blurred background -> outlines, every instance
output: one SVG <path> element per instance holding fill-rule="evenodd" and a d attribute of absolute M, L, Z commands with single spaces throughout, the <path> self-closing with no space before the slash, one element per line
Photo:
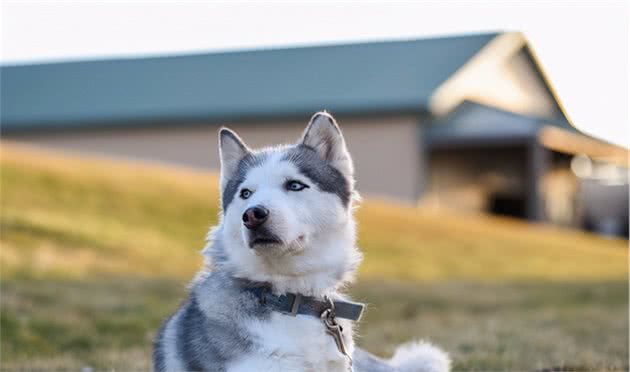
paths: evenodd
<path fill-rule="evenodd" d="M 628 5 L 624 2 L 444 2 L 237 3 L 231 2 L 153 2 L 27 3 L 9 1 L 2 4 L 1 129 L 1 364 L 5 369 L 111 368 L 125 370 L 149 368 L 151 341 L 159 325 L 185 295 L 185 285 L 200 266 L 204 235 L 218 217 L 216 129 L 227 124 L 253 147 L 296 141 L 312 113 L 325 109 L 337 116 L 356 165 L 358 188 L 365 200 L 357 214 L 365 260 L 351 295 L 371 305 L 360 327 L 359 345 L 387 357 L 398 342 L 420 337 L 430 339 L 452 352 L 455 370 L 503 370 L 572 369 L 623 370 L 628 368 L 628 147 L 630 140 L 628 110 Z"/>

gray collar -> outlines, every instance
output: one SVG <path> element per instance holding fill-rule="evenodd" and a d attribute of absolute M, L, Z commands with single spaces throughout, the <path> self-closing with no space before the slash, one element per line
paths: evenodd
<path fill-rule="evenodd" d="M 297 314 L 314 316 L 320 318 L 326 310 L 330 310 L 334 317 L 357 321 L 361 318 L 365 305 L 360 303 L 345 301 L 333 301 L 327 298 L 322 300 L 311 296 L 304 296 L 300 294 L 288 293 L 279 296 L 271 293 L 269 286 L 265 285 L 260 286 L 246 287 L 245 290 L 255 295 L 259 300 L 261 304 L 270 308 L 275 311 L 285 314 L 296 316 Z"/>

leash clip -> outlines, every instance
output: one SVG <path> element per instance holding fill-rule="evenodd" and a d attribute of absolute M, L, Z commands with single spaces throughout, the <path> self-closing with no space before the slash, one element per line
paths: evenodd
<path fill-rule="evenodd" d="M 336 321 L 335 316 L 335 308 L 334 303 L 327 295 L 325 298 L 329 306 L 322 312 L 320 316 L 326 328 L 327 333 L 332 336 L 338 349 L 342 354 L 348 358 L 350 366 L 350 369 L 352 369 L 352 358 L 347 349 L 345 343 L 343 336 L 343 329 L 341 325 Z"/>

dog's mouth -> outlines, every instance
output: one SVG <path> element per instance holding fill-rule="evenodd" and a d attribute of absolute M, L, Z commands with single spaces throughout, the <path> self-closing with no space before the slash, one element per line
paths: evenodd
<path fill-rule="evenodd" d="M 277 235 L 273 233 L 269 230 L 264 227 L 253 231 L 250 231 L 249 236 L 249 244 L 250 248 L 255 249 L 279 245 L 284 243 Z"/>
<path fill-rule="evenodd" d="M 247 236 L 247 243 L 250 249 L 256 250 L 262 252 L 282 251 L 286 253 L 295 253 L 303 250 L 305 242 L 305 235 L 300 235 L 296 240 L 288 240 L 280 238 L 280 236 L 276 234 L 269 229 L 264 227 L 254 230 L 249 230 Z"/>
<path fill-rule="evenodd" d="M 261 238 L 256 238 L 250 241 L 250 247 L 253 248 L 260 246 L 277 245 L 282 244 L 281 240 L 275 237 L 259 237 Z"/>
<path fill-rule="evenodd" d="M 280 237 L 264 226 L 262 226 L 257 229 L 247 231 L 247 242 L 250 248 L 254 249 L 263 248 L 269 246 L 276 246 L 284 243 Z"/>

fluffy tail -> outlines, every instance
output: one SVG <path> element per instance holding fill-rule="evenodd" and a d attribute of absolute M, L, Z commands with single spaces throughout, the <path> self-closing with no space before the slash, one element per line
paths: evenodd
<path fill-rule="evenodd" d="M 389 362 L 397 371 L 404 372 L 448 372 L 450 369 L 451 361 L 447 353 L 429 343 L 422 341 L 418 341 L 401 345 L 396 350 Z"/>
<path fill-rule="evenodd" d="M 440 349 L 426 342 L 419 341 L 401 345 L 395 352 L 393 357 L 389 360 L 384 360 L 375 356 L 364 350 L 359 348 L 355 349 L 353 357 L 354 361 L 354 371 L 359 372 L 442 372 L 449 372 L 451 361 L 447 354 Z"/>

